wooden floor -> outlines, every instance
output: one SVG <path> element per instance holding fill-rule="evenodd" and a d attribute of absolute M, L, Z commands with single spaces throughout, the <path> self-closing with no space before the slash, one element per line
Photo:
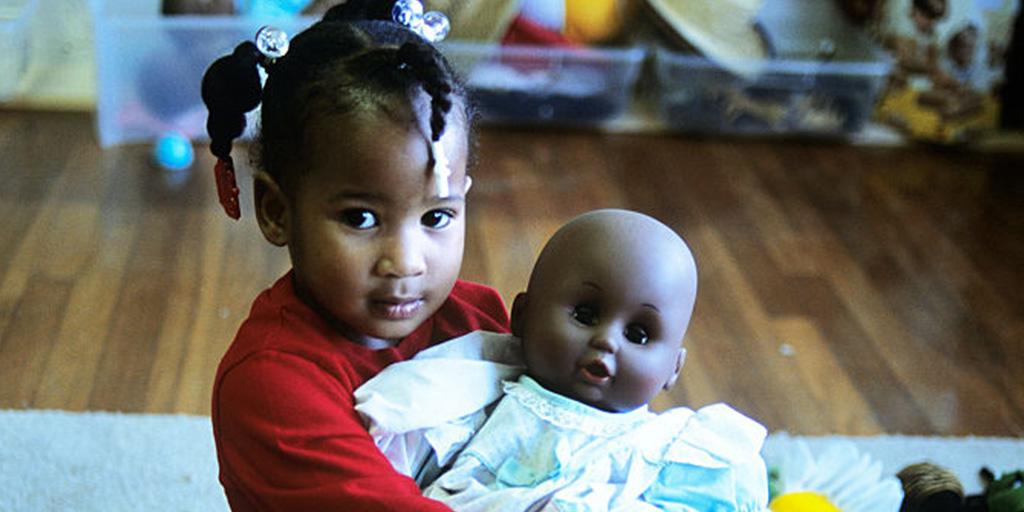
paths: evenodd
<path fill-rule="evenodd" d="M 797 433 L 989 435 L 1024 435 L 1024 159 L 970 155 L 931 149 L 865 149 L 820 142 L 750 141 L 485 129 L 472 193 L 464 277 L 494 285 L 508 301 L 522 287 L 539 246 L 559 224 L 582 211 L 599 207 L 626 207 L 650 213 L 676 228 L 692 245 L 701 271 L 698 304 L 687 340 L 690 355 L 676 389 L 657 398 L 656 407 L 726 401 L 775 429 Z M 45 408 L 206 414 L 214 369 L 254 296 L 288 268 L 287 254 L 264 243 L 253 222 L 248 183 L 243 188 L 243 221 L 234 223 L 219 211 L 210 174 L 211 160 L 202 149 L 194 174 L 172 175 L 149 166 L 147 146 L 99 150 L 89 115 L 0 112 L 0 408 Z"/>

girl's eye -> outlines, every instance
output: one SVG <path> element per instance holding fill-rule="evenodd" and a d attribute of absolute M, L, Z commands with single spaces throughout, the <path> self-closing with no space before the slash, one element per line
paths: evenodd
<path fill-rule="evenodd" d="M 442 229 L 450 225 L 454 218 L 454 214 L 448 211 L 442 210 L 431 210 L 423 215 L 421 218 L 422 225 L 434 229 Z"/>
<path fill-rule="evenodd" d="M 627 326 L 624 334 L 627 339 L 632 343 L 643 345 L 647 343 L 649 339 L 648 332 L 644 326 L 637 324 L 631 324 Z"/>
<path fill-rule="evenodd" d="M 354 208 L 345 210 L 341 214 L 341 220 L 345 225 L 358 230 L 363 230 L 370 229 L 378 225 L 378 221 L 375 214 L 369 210 Z"/>
<path fill-rule="evenodd" d="M 597 313 L 596 309 L 588 305 L 578 305 L 573 308 L 571 315 L 573 319 L 584 325 L 589 326 L 597 325 Z"/>

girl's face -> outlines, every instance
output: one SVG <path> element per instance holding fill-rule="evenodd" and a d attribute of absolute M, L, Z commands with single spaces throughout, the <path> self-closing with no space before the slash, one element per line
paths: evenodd
<path fill-rule="evenodd" d="M 415 120 L 405 122 L 381 116 L 355 114 L 347 117 L 323 116 L 308 130 L 306 165 L 288 195 L 286 235 L 299 294 L 329 317 L 352 341 L 376 348 L 392 345 L 412 332 L 443 304 L 457 279 L 463 257 L 465 222 L 467 135 L 462 122 L 449 120 L 440 142 L 450 163 L 449 197 L 438 197 L 425 128 Z"/>

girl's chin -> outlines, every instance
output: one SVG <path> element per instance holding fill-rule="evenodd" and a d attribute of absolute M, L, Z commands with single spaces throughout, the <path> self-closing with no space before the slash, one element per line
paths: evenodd
<path fill-rule="evenodd" d="M 382 320 L 374 318 L 369 321 L 367 327 L 365 337 L 369 339 L 390 342 L 390 346 L 393 346 L 416 330 L 424 319 L 415 317 L 398 320 Z"/>

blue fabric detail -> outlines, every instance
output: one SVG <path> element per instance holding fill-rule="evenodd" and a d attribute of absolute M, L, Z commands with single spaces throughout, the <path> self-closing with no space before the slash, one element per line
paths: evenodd
<path fill-rule="evenodd" d="M 561 468 L 557 462 L 551 470 L 546 472 L 538 468 L 525 464 L 521 464 L 516 458 L 509 458 L 498 469 L 495 476 L 496 482 L 502 487 L 533 487 L 542 482 L 551 479 L 560 472 Z"/>
<path fill-rule="evenodd" d="M 670 464 L 661 471 L 657 479 L 643 494 L 643 500 L 656 505 L 664 510 L 673 511 L 733 512 L 738 510 L 735 500 L 735 487 L 731 468 L 711 468 L 685 464 Z"/>

